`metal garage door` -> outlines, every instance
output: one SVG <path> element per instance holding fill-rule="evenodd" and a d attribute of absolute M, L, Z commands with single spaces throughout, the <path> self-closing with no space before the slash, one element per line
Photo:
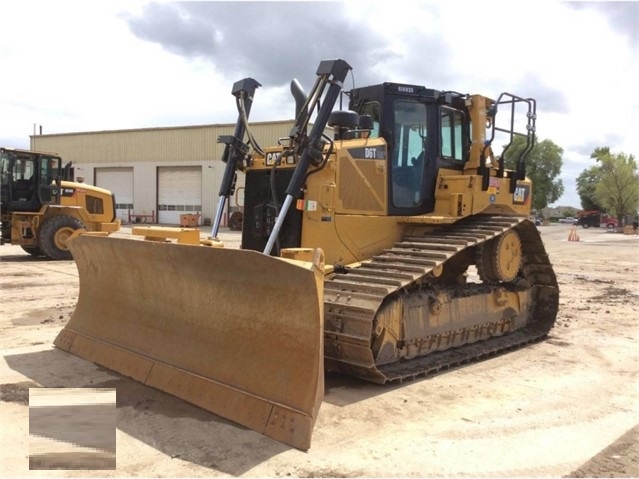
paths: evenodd
<path fill-rule="evenodd" d="M 202 212 L 202 175 L 201 166 L 195 167 L 158 167 L 158 221 L 162 224 L 180 224 L 180 215 L 185 214 L 197 214 Z"/>
<path fill-rule="evenodd" d="M 95 168 L 95 185 L 109 190 L 115 195 L 116 205 L 116 213 L 117 217 L 124 221 L 128 220 L 129 209 L 133 213 L 134 208 L 133 167 L 127 168 Z"/>

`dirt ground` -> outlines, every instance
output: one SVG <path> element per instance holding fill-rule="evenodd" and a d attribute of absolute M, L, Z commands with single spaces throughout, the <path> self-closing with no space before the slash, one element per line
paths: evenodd
<path fill-rule="evenodd" d="M 326 377 L 326 391 L 309 452 L 295 450 L 191 405 L 52 347 L 52 341 L 72 314 L 78 295 L 78 279 L 75 264 L 34 259 L 15 246 L 0 246 L 0 353 L 0 477 L 202 477 L 207 476 L 290 477 L 639 477 L 639 453 L 639 236 L 628 236 L 594 228 L 577 230 L 581 241 L 568 241 L 570 225 L 539 227 L 560 283 L 560 312 L 549 338 L 532 346 L 426 378 L 391 387 L 375 385 L 330 373 Z M 117 392 L 117 471 L 29 471 L 29 389 L 33 387 L 70 387 L 115 388 Z M 224 232 L 222 236 L 237 247 L 238 233 Z"/>

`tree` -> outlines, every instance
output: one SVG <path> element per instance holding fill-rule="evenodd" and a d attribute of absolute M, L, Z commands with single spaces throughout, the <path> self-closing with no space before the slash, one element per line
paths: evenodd
<path fill-rule="evenodd" d="M 610 147 L 606 146 L 602 147 L 596 147 L 591 154 L 590 157 L 597 160 L 607 155 L 610 155 Z"/>
<path fill-rule="evenodd" d="M 526 158 L 526 174 L 533 182 L 532 197 L 532 210 L 540 211 L 560 198 L 564 191 L 563 183 L 558 177 L 561 172 L 563 149 L 547 139 L 535 145 Z M 526 138 L 517 135 L 511 145 L 506 151 L 505 164 L 507 168 L 514 169 L 519 156 L 524 150 L 526 146 Z"/>
<path fill-rule="evenodd" d="M 633 155 L 622 153 L 613 154 L 608 151 L 599 151 L 596 159 L 599 164 L 600 179 L 595 188 L 595 197 L 598 203 L 604 206 L 604 208 L 616 216 L 620 225 L 624 223 L 624 217 L 635 214 L 639 206 L 639 178 L 636 162 Z"/>
<path fill-rule="evenodd" d="M 581 174 L 576 178 L 577 189 L 580 199 L 582 208 L 585 210 L 604 210 L 603 206 L 599 204 L 596 198 L 595 192 L 597 184 L 601 181 L 601 170 L 599 166 L 593 166 L 581 172 Z"/>

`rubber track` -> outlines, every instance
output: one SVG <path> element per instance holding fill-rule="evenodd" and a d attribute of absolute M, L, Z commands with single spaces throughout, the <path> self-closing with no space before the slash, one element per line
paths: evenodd
<path fill-rule="evenodd" d="M 558 307 L 558 288 L 556 278 L 537 229 L 529 220 L 520 217 L 477 215 L 418 237 L 408 236 L 388 250 L 344 274 L 338 274 L 325 281 L 325 342 L 333 346 L 326 349 L 328 358 L 341 364 L 343 371 L 377 382 L 396 382 L 437 372 L 441 370 L 480 360 L 499 353 L 543 339 L 553 326 Z M 408 288 L 461 251 L 496 237 L 515 227 L 522 241 L 523 262 L 521 274 L 533 288 L 533 307 L 527 325 L 511 333 L 458 347 L 432 353 L 406 361 L 402 360 L 376 367 L 373 363 L 366 366 L 385 376 L 383 381 L 352 371 L 350 361 L 329 352 L 353 347 L 370 348 L 372 323 L 376 313 L 386 298 Z M 437 279 L 430 275 L 429 282 L 435 286 Z M 362 366 L 360 357 L 358 369 Z"/>

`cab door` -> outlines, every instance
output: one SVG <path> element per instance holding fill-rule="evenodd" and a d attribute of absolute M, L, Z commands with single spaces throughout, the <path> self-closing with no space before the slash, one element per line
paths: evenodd
<path fill-rule="evenodd" d="M 425 185 L 427 177 L 425 167 L 427 163 L 427 107 L 425 103 L 409 100 L 400 99 L 393 102 L 392 115 L 392 143 L 390 155 L 390 199 L 389 210 L 397 214 L 417 214 L 423 212 L 428 202 Z"/>
<path fill-rule="evenodd" d="M 37 164 L 38 168 L 37 183 L 37 191 L 40 204 L 58 204 L 60 197 L 60 187 L 57 183 L 61 182 L 61 158 L 41 155 Z"/>
<path fill-rule="evenodd" d="M 35 157 L 31 155 L 19 154 L 9 155 L 8 164 L 9 182 L 8 180 L 10 210 L 15 211 L 38 211 L 40 204 L 37 192 L 37 174 Z"/>

